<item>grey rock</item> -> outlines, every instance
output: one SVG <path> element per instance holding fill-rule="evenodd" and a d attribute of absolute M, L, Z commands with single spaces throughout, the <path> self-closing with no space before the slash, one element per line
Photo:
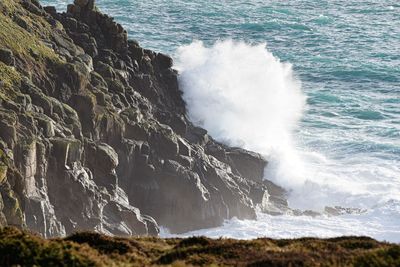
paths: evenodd
<path fill-rule="evenodd" d="M 88 4 L 89 0 L 74 0 L 74 4 L 80 6 L 80 7 L 84 7 Z"/>
<path fill-rule="evenodd" d="M 35 63 L 30 56 L 14 62 L 12 52 L 4 50 L 0 60 L 14 67 L 21 77 L 21 83 L 13 85 L 12 97 L 4 97 L 0 93 L 0 225 L 11 224 L 31 229 L 46 237 L 61 236 L 80 230 L 88 230 L 114 235 L 158 235 L 160 226 L 167 227 L 173 234 L 220 225 L 226 220 L 235 217 L 242 219 L 254 219 L 256 207 L 273 215 L 291 212 L 287 204 L 285 190 L 262 178 L 267 162 L 258 154 L 217 143 L 204 129 L 194 126 L 187 118 L 185 105 L 179 88 L 177 71 L 172 69 L 173 61 L 169 56 L 144 49 L 134 40 L 128 41 L 126 31 L 110 17 L 101 13 L 95 8 L 93 0 L 76 0 L 68 8 L 67 13 L 58 13 L 52 8 L 43 9 L 37 1 L 23 1 L 15 4 L 22 24 L 29 12 L 49 23 L 50 33 L 40 34 L 40 25 L 32 20 L 26 27 L 40 35 L 42 40 L 60 60 L 43 63 L 41 54 L 34 50 Z M 40 71 L 27 73 L 25 59 L 33 66 L 37 64 Z"/>
<path fill-rule="evenodd" d="M 267 165 L 267 161 L 258 154 L 242 149 L 236 148 L 234 149 L 228 149 L 226 156 L 231 160 L 232 164 L 242 176 L 257 182 L 262 182 L 264 170 Z"/>
<path fill-rule="evenodd" d="M 14 66 L 15 64 L 15 59 L 12 51 L 8 49 L 0 49 L 0 61 L 9 66 Z"/>
<path fill-rule="evenodd" d="M 106 171 L 111 171 L 115 169 L 118 165 L 118 155 L 111 146 L 108 145 L 104 143 L 102 143 L 97 146 L 96 155 L 95 155 L 98 168 L 100 168 Z"/>

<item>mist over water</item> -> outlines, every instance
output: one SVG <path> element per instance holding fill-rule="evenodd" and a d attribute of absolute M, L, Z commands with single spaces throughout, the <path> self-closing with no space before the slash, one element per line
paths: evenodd
<path fill-rule="evenodd" d="M 180 81 L 191 119 L 208 130 L 213 137 L 223 142 L 256 151 L 264 155 L 270 163 L 264 175 L 290 191 L 289 203 L 291 207 L 321 211 L 324 206 L 338 206 L 365 209 L 364 213 L 330 217 L 324 215 L 319 217 L 271 216 L 259 213 L 257 221 L 230 220 L 222 227 L 189 233 L 219 237 L 254 238 L 259 236 L 282 237 L 360 235 L 368 235 L 378 239 L 400 242 L 400 16 L 400 6 L 397 0 L 379 1 L 316 0 L 278 1 L 180 1 L 96 0 L 100 9 L 112 15 L 127 28 L 130 38 L 135 38 L 145 47 L 169 53 L 173 56 L 181 74 Z M 43 0 L 41 4 L 52 4 L 64 9 L 68 0 Z"/>

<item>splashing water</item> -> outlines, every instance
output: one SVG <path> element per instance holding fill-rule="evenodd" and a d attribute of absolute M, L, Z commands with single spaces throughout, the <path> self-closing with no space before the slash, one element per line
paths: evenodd
<path fill-rule="evenodd" d="M 305 147 L 299 147 L 296 143 L 293 135 L 305 110 L 306 97 L 301 90 L 300 82 L 295 78 L 290 64 L 281 62 L 268 51 L 265 44 L 254 45 L 228 40 L 218 42 L 207 48 L 202 42 L 196 41 L 177 50 L 177 67 L 180 72 L 180 81 L 191 120 L 203 127 L 217 140 L 234 146 L 238 146 L 261 153 L 268 159 L 269 163 L 265 171 L 265 178 L 270 179 L 290 190 L 289 201 L 291 207 L 321 211 L 327 206 L 340 206 L 370 210 L 367 214 L 341 216 L 340 220 L 324 216 L 318 218 L 285 216 L 275 217 L 258 213 L 259 223 L 235 220 L 228 222 L 221 228 L 193 232 L 188 234 L 204 234 L 211 236 L 226 235 L 241 238 L 246 238 L 264 235 L 280 237 L 289 237 L 313 234 L 326 237 L 341 234 L 374 234 L 378 237 L 393 240 L 399 238 L 400 232 L 396 226 L 400 221 L 398 212 L 400 200 L 399 187 L 392 187 L 396 182 L 398 168 L 382 162 L 372 170 L 365 165 L 367 155 L 358 159 L 332 160 L 317 152 L 310 151 Z M 387 180 L 379 181 L 376 176 L 380 174 L 393 179 L 391 184 Z M 270 225 L 278 223 L 285 231 L 279 231 Z M 363 227 L 359 224 L 364 220 L 368 222 Z M 268 221 L 268 231 L 264 228 Z M 381 233 L 380 227 L 387 229 Z M 387 194 L 391 188 L 393 194 Z M 304 226 L 299 228 L 298 222 Z"/>
<path fill-rule="evenodd" d="M 206 48 L 203 43 L 198 41 L 178 49 L 176 66 L 180 72 L 181 87 L 184 93 L 183 97 L 187 104 L 190 119 L 199 125 L 207 129 L 214 138 L 221 142 L 259 152 L 269 158 L 270 163 L 267 169 L 269 178 L 285 185 L 300 183 L 301 176 L 299 170 L 301 164 L 293 145 L 292 134 L 293 129 L 297 127 L 305 106 L 305 97 L 301 91 L 299 82 L 293 76 L 291 65 L 281 62 L 266 49 L 266 44 L 252 45 L 229 40 L 218 42 L 210 48 Z"/>
<path fill-rule="evenodd" d="M 294 1 L 249 0 L 245 1 L 169 1 L 155 0 L 150 2 L 135 0 L 96 0 L 100 9 L 113 16 L 128 30 L 130 37 L 138 40 L 144 47 L 175 54 L 175 60 L 181 72 L 181 84 L 192 120 L 206 128 L 218 140 L 260 152 L 271 161 L 264 175 L 290 191 L 289 205 L 294 208 L 318 210 L 335 205 L 365 209 L 367 213 L 328 217 L 296 217 L 287 215 L 275 217 L 259 213 L 257 221 L 230 220 L 222 227 L 188 233 L 241 238 L 254 238 L 260 236 L 283 237 L 316 236 L 331 236 L 355 234 L 368 235 L 379 239 L 400 242 L 400 25 L 398 0 L 376 1 L 333 0 L 329 1 L 304 0 Z M 41 3 L 54 5 L 64 10 L 69 0 L 42 0 Z M 194 40 L 203 40 L 204 44 L 197 42 L 190 44 Z M 247 41 L 219 41 L 229 39 Z"/>

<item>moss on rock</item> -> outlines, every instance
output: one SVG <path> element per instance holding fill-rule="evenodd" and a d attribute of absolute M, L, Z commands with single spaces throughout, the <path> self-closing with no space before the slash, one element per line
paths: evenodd
<path fill-rule="evenodd" d="M 13 101 L 17 98 L 18 94 L 18 90 L 15 89 L 20 85 L 21 80 L 21 76 L 19 72 L 14 69 L 16 68 L 7 65 L 0 61 L 0 103 L 3 101 L 8 102 Z"/>
<path fill-rule="evenodd" d="M 13 190 L 12 191 L 7 183 L 2 185 L 1 184 L 0 192 L 2 196 L 4 207 L 3 212 L 7 220 L 8 225 L 15 225 L 20 226 L 24 225 L 23 215 L 20 203 Z"/>
<path fill-rule="evenodd" d="M 28 32 L 24 29 L 12 21 L 10 17 L 3 15 L 5 14 L 0 13 L 0 48 L 7 48 L 11 50 L 16 56 L 23 58 L 29 58 L 33 62 L 38 60 L 43 62 L 44 60 L 49 59 L 55 61 L 61 61 L 55 52 L 51 49 L 43 44 L 38 37 L 33 34 Z"/>
<path fill-rule="evenodd" d="M 8 167 L 4 164 L 5 163 L 0 162 L 0 184 L 2 184 L 6 178 L 7 174 Z"/>

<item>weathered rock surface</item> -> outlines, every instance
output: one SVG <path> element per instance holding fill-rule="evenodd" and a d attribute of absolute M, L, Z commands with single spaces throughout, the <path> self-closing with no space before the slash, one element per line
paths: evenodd
<path fill-rule="evenodd" d="M 176 233 L 220 225 L 226 218 L 254 219 L 256 205 L 269 212 L 281 212 L 287 208 L 284 191 L 270 182 L 263 181 L 262 176 L 267 163 L 260 155 L 237 148 L 230 148 L 213 140 L 204 129 L 195 126 L 187 119 L 185 106 L 178 84 L 177 73 L 169 56 L 142 48 L 136 41 L 128 40 L 126 31 L 110 17 L 98 11 L 93 0 L 75 0 L 65 13 L 57 13 L 54 7 L 42 7 L 37 0 L 5 0 L 0 3 L 0 21 L 2 26 L 0 40 L 0 225 L 14 225 L 31 229 L 45 236 L 62 236 L 77 230 L 93 230 L 107 234 L 126 235 L 157 234 L 159 224 Z"/>

